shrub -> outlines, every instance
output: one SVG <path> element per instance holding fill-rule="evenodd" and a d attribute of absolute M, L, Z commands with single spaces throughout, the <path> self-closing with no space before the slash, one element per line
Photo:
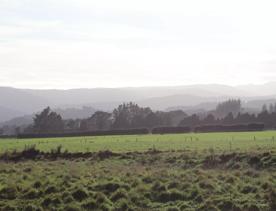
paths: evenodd
<path fill-rule="evenodd" d="M 52 199 L 48 197 L 47 197 L 42 201 L 41 205 L 44 207 L 50 207 L 48 206 L 52 203 Z"/>
<path fill-rule="evenodd" d="M 167 211 L 180 211 L 180 209 L 178 207 L 174 206 L 175 207 L 170 207 L 165 210 Z"/>
<path fill-rule="evenodd" d="M 120 188 L 120 184 L 113 182 L 107 182 L 109 183 L 101 184 L 97 185 L 96 188 L 97 190 L 101 190 L 105 192 L 106 193 L 112 193 L 116 191 L 116 190 Z"/>
<path fill-rule="evenodd" d="M 127 200 L 123 199 L 121 200 L 116 203 L 116 207 L 115 210 L 118 211 L 128 211 L 132 210 L 130 205 L 129 205 Z"/>
<path fill-rule="evenodd" d="M 34 188 L 39 189 L 42 185 L 43 184 L 39 181 L 36 181 L 33 185 Z"/>
<path fill-rule="evenodd" d="M 125 190 L 123 189 L 118 189 L 117 191 L 112 194 L 111 199 L 113 201 L 118 201 L 118 200 L 123 198 L 127 198 L 127 194 Z"/>
<path fill-rule="evenodd" d="M 50 194 L 54 193 L 58 191 L 56 187 L 54 186 L 50 186 L 45 190 L 45 194 Z"/>
<path fill-rule="evenodd" d="M 115 135 L 129 135 L 148 134 L 149 132 L 150 131 L 146 128 L 140 128 L 136 129 L 123 129 L 110 130 L 88 131 L 79 132 L 55 133 L 32 133 L 26 134 L 28 133 L 22 134 L 20 134 L 16 137 L 21 139 L 23 138 L 25 139 L 28 138 L 43 138 L 62 137 L 70 137 L 89 136 L 96 136 Z"/>
<path fill-rule="evenodd" d="M 187 196 L 188 199 L 194 199 L 200 195 L 200 193 L 197 187 L 193 187 L 192 190 L 191 188 Z"/>
<path fill-rule="evenodd" d="M 170 201 L 175 201 L 184 199 L 183 198 L 183 197 L 182 193 L 175 189 L 173 189 L 172 191 L 171 189 L 170 196 Z"/>
<path fill-rule="evenodd" d="M 34 199 L 38 197 L 39 197 L 39 192 L 37 190 L 31 189 L 26 193 L 24 194 L 23 198 L 28 199 Z"/>
<path fill-rule="evenodd" d="M 154 191 L 158 192 L 165 191 L 166 191 L 166 189 L 165 185 L 161 183 L 158 181 L 154 183 L 151 189 Z"/>
<path fill-rule="evenodd" d="M 130 192 L 128 197 L 129 197 L 131 202 L 136 205 L 140 207 L 147 207 L 150 203 L 150 201 L 141 194 L 139 194 L 135 191 L 137 190 L 134 190 Z M 150 196 L 149 197 L 150 199 Z"/>
<path fill-rule="evenodd" d="M 243 210 L 252 211 L 260 211 L 259 207 L 253 204 L 246 204 L 243 208 Z"/>
<path fill-rule="evenodd" d="M 180 210 L 191 210 L 190 207 L 189 203 L 187 201 L 183 201 L 180 205 Z M 204 210 L 208 210 L 210 209 L 206 209 Z M 212 208 L 212 210 L 213 210 L 213 209 Z"/>
<path fill-rule="evenodd" d="M 66 207 L 65 205 L 64 211 L 81 211 L 81 209 L 76 205 L 67 205 Z"/>
<path fill-rule="evenodd" d="M 36 156 L 40 154 L 40 151 L 36 149 L 36 145 L 33 145 L 29 146 L 25 146 L 24 150 L 19 154 L 18 155 L 19 159 L 20 157 L 22 158 L 35 159 Z"/>
<path fill-rule="evenodd" d="M 218 205 L 218 208 L 223 211 L 233 210 L 234 205 L 232 201 L 227 201 L 229 200 L 225 201 L 221 201 Z"/>
<path fill-rule="evenodd" d="M 230 132 L 247 131 L 260 131 L 264 130 L 264 124 L 260 123 L 253 123 L 249 124 L 243 124 L 225 125 L 202 125 L 195 127 L 194 132 Z"/>
<path fill-rule="evenodd" d="M 99 206 L 99 210 L 104 211 L 113 211 L 114 209 L 110 204 L 105 203 L 103 204 L 102 204 Z"/>
<path fill-rule="evenodd" d="M 87 194 L 86 190 L 82 189 L 78 189 L 72 193 L 73 198 L 78 201 L 81 201 L 87 198 L 88 196 L 88 192 Z"/>
<path fill-rule="evenodd" d="M 104 194 L 100 192 L 97 192 L 95 197 L 96 199 L 97 204 L 101 204 L 107 201 L 108 201 L 108 200 Z"/>
<path fill-rule="evenodd" d="M 72 196 L 69 192 L 65 191 L 62 195 L 61 197 L 64 203 L 69 203 L 73 201 L 74 201 L 74 200 Z"/>
<path fill-rule="evenodd" d="M 211 204 L 204 204 L 200 206 L 199 206 L 198 210 L 201 211 L 211 210 L 214 211 L 220 211 L 215 205 Z M 237 211 L 235 210 L 230 210 L 233 211 Z"/>
<path fill-rule="evenodd" d="M 249 185 L 247 185 L 243 187 L 241 191 L 241 192 L 245 194 L 252 193 L 256 193 L 257 192 L 257 188 L 253 186 Z"/>
<path fill-rule="evenodd" d="M 199 185 L 200 188 L 205 189 L 213 190 L 214 188 L 214 186 L 208 181 L 204 181 L 204 180 L 200 182 Z"/>
<path fill-rule="evenodd" d="M 71 196 L 64 197 L 63 200 L 64 203 L 69 203 L 74 201 L 73 197 L 70 195 Z"/>
<path fill-rule="evenodd" d="M 17 195 L 17 191 L 15 187 L 9 186 L 10 187 L 5 187 L 0 190 L 0 198 L 5 199 L 11 200 L 15 199 Z"/>
<path fill-rule="evenodd" d="M 152 134 L 168 134 L 183 133 L 188 133 L 192 130 L 191 129 L 190 127 L 157 127 L 152 129 Z"/>
<path fill-rule="evenodd" d="M 87 202 L 86 201 L 83 205 L 82 203 L 82 208 L 86 209 L 87 210 L 95 210 L 97 206 L 97 204 L 95 200 L 91 200 Z"/>
<path fill-rule="evenodd" d="M 145 178 L 144 176 L 142 180 L 143 182 L 148 184 L 153 182 L 153 179 L 151 177 L 147 176 L 145 176 Z"/>
<path fill-rule="evenodd" d="M 62 152 L 62 145 L 58 145 L 57 147 L 50 150 L 50 154 L 54 156 L 56 155 L 60 155 Z"/>
<path fill-rule="evenodd" d="M 170 193 L 166 191 L 162 191 L 164 192 L 159 193 L 157 197 L 158 201 L 164 203 L 171 201 L 170 200 Z"/>
<path fill-rule="evenodd" d="M 24 211 L 42 211 L 42 209 L 41 208 L 36 206 L 32 204 L 27 205 L 24 209 Z"/>
<path fill-rule="evenodd" d="M 276 189 L 275 191 L 274 189 L 270 191 L 269 194 L 269 205 L 271 209 L 272 210 L 276 210 L 276 199 L 275 201 L 276 195 Z"/>
<path fill-rule="evenodd" d="M 180 184 L 177 182 L 172 182 L 168 185 L 168 189 L 172 189 L 175 188 L 180 187 Z"/>
<path fill-rule="evenodd" d="M 56 206 L 62 203 L 59 197 L 58 199 L 56 196 L 56 198 L 52 200 L 52 204 L 55 206 Z"/>
<path fill-rule="evenodd" d="M 7 205 L 3 207 L 3 211 L 7 211 L 5 210 L 10 211 L 17 211 L 18 210 L 17 207 L 16 207 L 12 205 Z"/>

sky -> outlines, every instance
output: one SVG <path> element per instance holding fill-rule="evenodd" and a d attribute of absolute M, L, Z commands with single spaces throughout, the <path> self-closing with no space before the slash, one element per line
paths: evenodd
<path fill-rule="evenodd" d="M 47 89 L 52 88 L 60 89 L 77 88 L 111 87 L 163 86 L 218 83 L 230 85 L 251 84 L 259 84 L 271 81 L 276 81 L 276 25 L 275 1 L 257 0 L 195 0 L 191 1 L 185 0 L 66 0 L 0 0 L 0 86 L 9 86 L 23 88 Z"/>

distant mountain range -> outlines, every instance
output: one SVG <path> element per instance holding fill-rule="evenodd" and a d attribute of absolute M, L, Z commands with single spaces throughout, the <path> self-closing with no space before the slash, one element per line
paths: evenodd
<path fill-rule="evenodd" d="M 40 111 L 47 106 L 49 106 L 60 112 L 68 110 L 63 114 L 65 118 L 83 118 L 91 116 L 95 110 L 103 110 L 110 111 L 123 102 L 133 101 L 142 106 L 148 106 L 155 110 L 163 110 L 175 108 L 182 109 L 190 112 L 204 110 L 214 109 L 218 102 L 231 98 L 239 98 L 243 100 L 244 104 L 243 106 L 253 110 L 260 109 L 263 104 L 276 102 L 276 82 L 272 82 L 261 85 L 253 85 L 229 86 L 216 84 L 202 85 L 159 87 L 117 88 L 104 88 L 82 89 L 58 90 L 47 90 L 19 89 L 8 87 L 0 87 L 0 122 L 7 121 L 25 115 L 30 116 L 35 113 Z M 87 110 L 81 108 L 84 106 L 89 107 Z"/>

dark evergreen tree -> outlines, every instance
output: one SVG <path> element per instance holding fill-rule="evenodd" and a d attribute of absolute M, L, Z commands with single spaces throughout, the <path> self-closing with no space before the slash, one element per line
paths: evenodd
<path fill-rule="evenodd" d="M 216 115 L 217 116 L 221 118 L 222 116 L 222 118 L 229 114 L 231 112 L 235 117 L 240 111 L 241 113 L 241 102 L 238 98 L 238 100 L 232 99 L 218 104 L 215 111 Z"/>
<path fill-rule="evenodd" d="M 34 118 L 34 120 L 33 129 L 35 133 L 49 133 L 62 132 L 64 128 L 64 124 L 62 119 L 60 115 L 55 112 L 51 111 L 50 107 L 46 107 L 40 114 L 36 114 Z"/>
<path fill-rule="evenodd" d="M 222 119 L 222 123 L 225 124 L 233 124 L 234 122 L 234 117 L 232 112 L 230 112 L 226 117 Z"/>
<path fill-rule="evenodd" d="M 194 127 L 200 124 L 201 122 L 199 118 L 196 114 L 194 114 L 192 115 L 187 117 L 182 120 L 179 125 L 182 126 L 190 127 Z"/>
<path fill-rule="evenodd" d="M 202 121 L 203 124 L 215 124 L 216 122 L 216 120 L 213 114 L 208 114 Z"/>

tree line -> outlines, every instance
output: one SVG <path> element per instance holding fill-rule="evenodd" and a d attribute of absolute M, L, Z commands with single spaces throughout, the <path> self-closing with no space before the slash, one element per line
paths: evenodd
<path fill-rule="evenodd" d="M 34 117 L 33 124 L 28 127 L 21 133 L 30 134 L 48 134 L 67 133 L 82 134 L 93 131 L 99 134 L 104 133 L 98 131 L 110 131 L 109 133 L 113 134 L 117 131 L 123 131 L 137 129 L 146 129 L 153 133 L 181 133 L 193 131 L 197 132 L 214 131 L 244 131 L 268 129 L 274 129 L 276 125 L 276 110 L 268 109 L 264 105 L 261 112 L 257 114 L 242 113 L 241 104 L 241 100 L 229 100 L 218 104 L 216 109 L 204 116 L 197 114 L 188 115 L 184 112 L 180 110 L 172 111 L 154 111 L 148 107 L 141 107 L 132 102 L 128 103 L 124 103 L 120 105 L 111 112 L 97 111 L 91 117 L 83 119 L 79 119 L 63 120 L 61 116 L 48 107 Z M 271 108 L 274 106 L 268 106 Z"/>
<path fill-rule="evenodd" d="M 56 112 L 52 111 L 50 107 L 45 108 L 41 113 L 35 115 L 32 125 L 24 128 L 16 128 L 16 134 L 59 134 L 63 133 L 70 134 L 88 134 L 93 133 L 101 135 L 105 133 L 109 134 L 124 133 L 128 130 L 133 130 L 128 133 L 132 134 L 134 129 L 144 129 L 142 133 L 147 133 L 146 130 L 152 133 L 181 133 L 193 131 L 197 132 L 214 131 L 244 131 L 268 129 L 276 129 L 276 104 L 267 106 L 265 104 L 259 114 L 242 113 L 241 100 L 234 100 L 232 99 L 218 104 L 214 111 L 210 111 L 206 114 L 196 114 L 188 115 L 184 112 L 180 110 L 170 111 L 154 111 L 148 107 L 141 107 L 132 102 L 121 104 L 111 112 L 97 111 L 91 117 L 83 119 L 73 119 L 65 120 Z"/>
<path fill-rule="evenodd" d="M 276 127 L 276 112 L 271 113 L 266 110 L 263 110 L 263 111 L 257 114 L 241 113 L 236 114 L 238 115 L 233 115 L 233 113 L 231 112 L 223 118 L 215 118 L 213 114 L 209 114 L 204 118 L 201 119 L 197 114 L 194 114 L 190 116 L 186 117 L 181 121 L 179 125 L 182 126 L 188 126 L 194 128 L 200 125 L 242 125 L 254 123 L 261 123 L 263 124 L 265 129 L 275 129 Z"/>
<path fill-rule="evenodd" d="M 98 111 L 94 113 L 91 117 L 84 119 L 67 120 L 63 120 L 60 115 L 53 111 L 48 107 L 34 117 L 33 124 L 26 128 L 23 133 L 46 133 L 53 132 L 51 133 L 67 132 L 98 131 L 117 130 L 121 130 L 143 128 L 151 128 L 159 126 L 177 126 L 180 120 L 188 115 L 184 112 L 179 110 L 177 111 L 171 111 L 167 112 L 159 111 L 154 112 L 148 107 L 141 107 L 134 103 L 130 102 L 131 103 L 124 103 L 120 105 L 116 108 L 111 113 L 102 111 Z"/>

